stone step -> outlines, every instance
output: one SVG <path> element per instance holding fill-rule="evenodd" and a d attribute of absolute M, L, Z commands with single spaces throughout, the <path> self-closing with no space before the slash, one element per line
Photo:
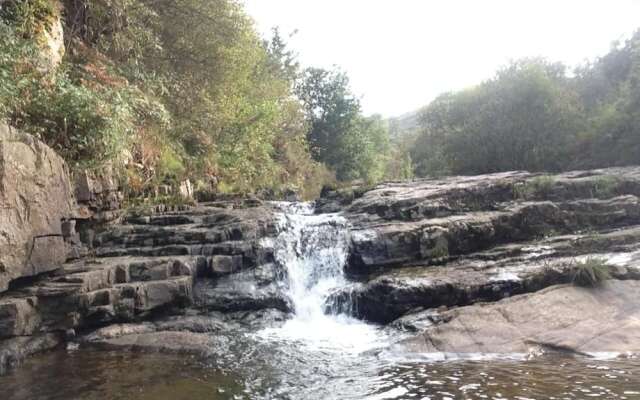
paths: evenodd
<path fill-rule="evenodd" d="M 560 203 L 544 202 L 523 202 L 506 204 L 498 211 L 481 211 L 441 218 L 424 219 L 419 221 L 398 223 L 388 222 L 370 225 L 363 229 L 354 229 L 352 233 L 352 243 L 348 269 L 355 273 L 365 273 L 369 270 L 381 267 L 400 267 L 405 265 L 425 262 L 435 264 L 442 263 L 454 257 L 490 248 L 501 244 L 542 238 L 555 235 L 626 226 L 640 223 L 640 200 L 635 196 L 628 195 L 605 200 L 593 199 Z"/>
<path fill-rule="evenodd" d="M 156 215 L 142 216 L 130 215 L 126 217 L 124 221 L 126 224 L 137 225 L 173 226 L 198 223 L 200 219 L 194 216 L 183 213 L 173 214 Z"/>
<path fill-rule="evenodd" d="M 461 176 L 438 179 L 428 179 L 412 181 L 383 183 L 368 191 L 342 189 L 326 193 L 318 202 L 319 210 L 333 211 L 347 208 L 347 212 L 361 219 L 368 220 L 376 219 L 402 221 L 415 221 L 425 218 L 439 218 L 476 210 L 492 210 L 495 204 L 512 201 L 544 201 L 563 202 L 592 198 L 607 199 L 623 195 L 640 196 L 640 176 L 636 167 L 614 168 L 589 171 L 574 171 L 551 176 L 521 172 L 511 172 L 474 176 Z"/>
<path fill-rule="evenodd" d="M 268 235 L 274 231 L 270 228 L 248 224 L 234 224 L 225 226 L 204 227 L 200 225 L 190 225 L 175 227 L 122 226 L 100 234 L 96 236 L 93 242 L 94 247 L 134 247 L 180 245 L 205 244 L 213 244 L 228 241 L 255 240 Z"/>
<path fill-rule="evenodd" d="M 354 284 L 332 295 L 326 303 L 333 312 L 342 312 L 377 323 L 388 323 L 415 309 L 432 309 L 467 305 L 479 302 L 491 302 L 518 294 L 534 292 L 553 285 L 572 282 L 575 274 L 577 262 L 591 258 L 607 259 L 615 279 L 640 279 L 640 226 L 626 229 L 581 235 L 571 235 L 527 243 L 506 245 L 483 252 L 461 257 L 442 266 L 417 266 L 400 268 L 373 275 L 368 281 Z"/>
<path fill-rule="evenodd" d="M 247 268 L 252 267 L 269 261 L 273 259 L 273 249 L 266 247 L 254 242 L 238 241 L 227 241 L 214 244 L 182 245 L 175 245 L 155 247 L 151 246 L 147 247 L 134 247 L 130 248 L 112 247 L 100 248 L 96 250 L 96 255 L 101 259 L 129 257 L 141 257 L 145 258 L 156 257 L 179 256 L 203 256 L 207 257 L 220 255 L 227 256 L 240 256 L 242 259 L 242 267 Z"/>
<path fill-rule="evenodd" d="M 535 292 L 554 285 L 572 282 L 575 274 L 576 258 L 564 258 L 544 262 L 489 268 L 479 270 L 472 268 L 459 268 L 454 273 L 450 267 L 431 267 L 427 273 L 412 274 L 404 277 L 396 276 L 382 276 L 364 284 L 355 284 L 331 295 L 327 302 L 329 311 L 343 313 L 373 322 L 385 324 L 391 322 L 409 312 L 419 309 L 436 309 L 442 307 L 452 307 L 463 306 L 480 302 L 492 302 L 519 294 Z M 632 268 L 624 265 L 619 269 L 613 268 L 614 279 L 640 279 L 640 254 L 635 254 Z M 593 254 L 589 257 L 598 257 L 606 255 Z"/>

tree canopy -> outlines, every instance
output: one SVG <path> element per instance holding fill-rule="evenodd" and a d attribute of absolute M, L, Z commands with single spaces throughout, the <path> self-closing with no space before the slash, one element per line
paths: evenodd
<path fill-rule="evenodd" d="M 609 54 L 569 74 L 565 66 L 537 58 L 516 61 L 498 71 L 493 78 L 466 90 L 442 95 L 421 111 L 418 134 L 410 152 L 417 174 L 423 176 L 447 174 L 473 174 L 512 170 L 555 171 L 580 168 L 635 164 L 640 163 L 640 132 L 638 128 L 640 108 L 639 84 L 640 80 L 640 31 L 623 45 L 615 45 Z"/>
<path fill-rule="evenodd" d="M 363 178 L 380 180 L 383 157 L 384 145 L 378 145 L 382 125 L 361 116 L 359 102 L 348 89 L 348 78 L 342 73 L 311 68 L 301 71 L 294 53 L 287 48 L 286 39 L 276 29 L 271 38 L 261 39 L 240 2 L 235 0 L 64 0 L 61 8 L 54 0 L 7 0 L 1 9 L 0 71 L 4 71 L 1 77 L 0 110 L 14 125 L 37 135 L 60 152 L 74 166 L 85 168 L 109 162 L 122 166 L 130 186 L 139 192 L 159 183 L 188 177 L 206 180 L 214 176 L 220 183 L 220 188 L 229 191 L 297 191 L 309 198 L 318 193 L 322 185 L 333 180 L 331 169 L 342 179 Z M 51 21 L 61 16 L 64 21 L 66 55 L 62 66 L 52 72 L 38 69 L 38 32 L 49 30 Z M 353 160 L 345 160 L 355 151 L 371 169 L 355 169 Z"/>

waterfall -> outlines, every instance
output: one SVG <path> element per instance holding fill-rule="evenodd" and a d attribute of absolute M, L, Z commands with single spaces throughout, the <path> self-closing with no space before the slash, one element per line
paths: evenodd
<path fill-rule="evenodd" d="M 283 268 L 286 291 L 293 305 L 295 315 L 281 328 L 264 330 L 263 336 L 273 338 L 295 340 L 312 347 L 328 350 L 359 352 L 383 345 L 381 335 L 376 327 L 344 315 L 334 315 L 335 310 L 327 310 L 326 300 L 331 293 L 348 285 L 344 272 L 344 267 L 347 261 L 349 242 L 349 232 L 347 219 L 338 214 L 314 214 L 313 205 L 308 203 L 277 203 L 281 210 L 279 228 L 279 233 L 275 240 L 274 251 L 276 262 Z"/>
<path fill-rule="evenodd" d="M 343 269 L 347 259 L 349 242 L 347 220 L 336 214 L 326 214 L 314 215 L 312 206 L 306 203 L 298 204 L 294 203 L 284 208 L 284 212 L 280 217 L 280 232 L 276 240 L 274 250 L 276 261 L 286 272 L 285 277 L 289 296 L 292 302 L 296 316 L 303 320 L 312 320 L 325 314 L 325 300 L 332 291 L 346 285 Z"/>

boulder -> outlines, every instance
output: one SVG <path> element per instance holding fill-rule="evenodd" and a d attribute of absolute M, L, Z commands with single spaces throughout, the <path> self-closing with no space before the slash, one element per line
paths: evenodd
<path fill-rule="evenodd" d="M 221 255 L 206 257 L 206 263 L 205 275 L 214 277 L 219 276 L 228 275 L 232 273 L 238 272 L 242 269 L 243 263 L 243 258 L 241 255 L 231 256 Z"/>
<path fill-rule="evenodd" d="M 18 278 L 32 276 L 57 269 L 65 261 L 67 252 L 63 237 L 62 222 L 72 217 L 74 205 L 67 166 L 61 157 L 43 143 L 29 135 L 11 130 L 8 126 L 0 124 L 0 292 L 6 290 L 10 282 Z"/>
<path fill-rule="evenodd" d="M 276 281 L 277 267 L 272 264 L 265 264 L 251 270 L 246 270 L 232 274 L 223 276 L 213 281 L 207 280 L 197 282 L 194 289 L 196 301 L 205 309 L 225 312 L 248 311 L 254 311 L 266 309 L 276 309 L 285 312 L 290 312 L 292 308 L 289 300 L 286 295 L 281 283 Z"/>
<path fill-rule="evenodd" d="M 439 352 L 450 353 L 537 353 L 548 350 L 559 350 L 574 353 L 621 352 L 640 352 L 640 282 L 612 280 L 600 288 L 583 288 L 570 285 L 554 286 L 535 293 L 517 296 L 494 303 L 477 304 L 444 312 L 418 336 L 402 342 L 401 347 L 412 352 L 429 353 Z"/>

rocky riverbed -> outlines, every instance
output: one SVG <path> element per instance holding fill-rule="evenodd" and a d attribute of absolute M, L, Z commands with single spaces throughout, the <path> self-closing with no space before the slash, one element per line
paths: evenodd
<path fill-rule="evenodd" d="M 254 349 L 267 371 L 275 366 L 259 354 L 276 354 L 284 349 L 307 354 L 352 354 L 342 362 L 347 370 L 362 353 L 411 358 L 419 355 L 437 359 L 461 359 L 478 354 L 527 358 L 550 353 L 579 357 L 632 355 L 640 351 L 640 200 L 640 167 L 617 168 L 546 175 L 515 172 L 479 176 L 387 183 L 376 186 L 326 190 L 315 204 L 266 202 L 253 198 L 224 199 L 192 206 L 122 210 L 115 183 L 84 175 L 71 177 L 63 161 L 43 144 L 26 135 L 3 131 L 0 162 L 0 251 L 0 372 L 12 374 L 27 357 L 54 349 L 161 352 L 196 355 L 203 360 L 242 360 L 246 349 Z M 572 282 L 585 259 L 605 263 L 611 279 L 598 287 L 582 288 Z M 297 366 L 290 354 L 276 359 Z"/>

